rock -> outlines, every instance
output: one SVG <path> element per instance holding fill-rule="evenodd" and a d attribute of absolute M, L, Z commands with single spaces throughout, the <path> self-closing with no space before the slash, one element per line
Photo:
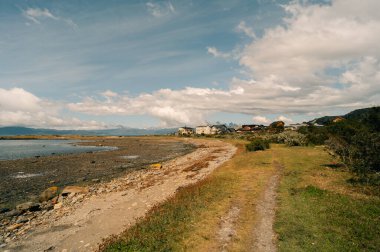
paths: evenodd
<path fill-rule="evenodd" d="M 55 205 L 51 202 L 45 202 L 41 205 L 41 209 L 45 211 L 52 210 L 54 206 Z"/>
<path fill-rule="evenodd" d="M 11 210 L 8 208 L 0 208 L 0 214 L 3 213 L 9 212 Z"/>
<path fill-rule="evenodd" d="M 91 181 L 95 183 L 99 183 L 100 181 L 100 179 L 92 179 Z"/>
<path fill-rule="evenodd" d="M 73 203 L 73 204 L 77 202 L 82 200 L 84 197 L 84 195 L 82 194 L 80 195 L 78 195 L 74 197 L 73 198 L 71 203 Z"/>
<path fill-rule="evenodd" d="M 151 163 L 150 168 L 155 169 L 161 169 L 162 168 L 162 164 L 158 163 L 154 163 L 156 164 L 152 164 Z"/>
<path fill-rule="evenodd" d="M 51 200 L 52 205 L 53 204 L 56 204 L 58 201 L 58 196 L 57 196 L 55 197 Z"/>
<path fill-rule="evenodd" d="M 24 223 L 25 223 L 29 221 L 28 218 L 22 216 L 22 217 L 19 218 L 16 222 L 17 224 Z"/>
<path fill-rule="evenodd" d="M 22 226 L 24 225 L 20 223 L 15 223 L 17 224 L 14 224 L 8 227 L 7 228 L 8 231 L 12 231 L 21 227 Z"/>
<path fill-rule="evenodd" d="M 16 206 L 16 209 L 22 212 L 28 211 L 28 210 L 33 212 L 34 211 L 39 211 L 41 209 L 39 204 L 38 203 L 30 202 L 25 202 L 27 203 L 23 203 Z"/>
<path fill-rule="evenodd" d="M 22 211 L 15 209 L 13 210 L 12 210 L 8 212 L 7 211 L 4 215 L 5 217 L 9 217 L 18 216 L 22 214 Z"/>
<path fill-rule="evenodd" d="M 87 178 L 86 177 L 83 177 L 79 178 L 75 181 L 79 182 L 77 183 L 87 181 Z"/>
<path fill-rule="evenodd" d="M 59 209 L 63 207 L 63 203 L 61 202 L 58 203 L 54 205 L 54 210 L 55 210 Z"/>
<path fill-rule="evenodd" d="M 75 194 L 76 193 L 88 193 L 89 191 L 90 190 L 86 187 L 74 186 L 68 186 L 64 188 L 61 194 L 62 196 L 66 196 L 73 193 Z"/>
<path fill-rule="evenodd" d="M 34 202 L 25 202 L 27 203 L 23 203 L 16 206 L 16 209 L 22 211 L 27 211 L 33 203 Z"/>
<path fill-rule="evenodd" d="M 53 198 L 58 195 L 58 187 L 54 186 L 52 187 L 50 187 L 40 194 L 39 200 L 40 202 L 44 202 L 49 200 Z"/>

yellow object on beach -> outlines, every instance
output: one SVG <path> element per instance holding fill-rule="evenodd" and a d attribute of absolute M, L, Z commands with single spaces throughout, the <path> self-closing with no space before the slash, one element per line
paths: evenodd
<path fill-rule="evenodd" d="M 161 169 L 162 168 L 162 164 L 158 163 L 154 163 L 156 164 L 152 164 L 151 163 L 150 168 L 157 169 Z"/>

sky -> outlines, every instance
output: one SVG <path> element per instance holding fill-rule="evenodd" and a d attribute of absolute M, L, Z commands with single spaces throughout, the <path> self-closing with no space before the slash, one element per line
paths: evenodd
<path fill-rule="evenodd" d="M 319 116 L 344 114 L 355 109 L 380 105 L 380 1 L 376 0 L 234 0 L 198 1 L 172 0 L 168 1 L 118 0 L 0 0 L 0 126 L 20 126 L 63 129 L 99 129 L 120 127 L 155 128 L 199 125 L 218 122 L 244 124 L 266 124 L 281 119 L 287 124 L 307 121 Z"/>

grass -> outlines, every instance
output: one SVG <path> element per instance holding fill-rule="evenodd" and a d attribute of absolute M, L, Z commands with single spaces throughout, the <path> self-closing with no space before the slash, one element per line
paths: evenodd
<path fill-rule="evenodd" d="M 165 202 L 153 208 L 144 219 L 139 220 L 137 224 L 118 236 L 107 240 L 101 247 L 100 251 L 221 251 L 217 235 L 221 218 L 233 207 L 237 207 L 241 210 L 235 226 L 236 235 L 226 249 L 230 251 L 251 251 L 254 236 L 253 230 L 256 223 L 256 206 L 269 178 L 275 173 L 273 162 L 278 162 L 284 167 L 278 193 L 278 205 L 274 229 L 278 235 L 278 243 L 279 251 L 377 251 L 380 246 L 380 199 L 366 189 L 347 182 L 351 176 L 344 168 L 339 166 L 321 147 L 287 147 L 283 145 L 273 144 L 269 150 L 254 152 L 245 152 L 245 141 L 227 140 L 239 147 L 235 157 L 220 167 L 205 180 L 193 185 L 179 189 L 177 194 Z"/>
<path fill-rule="evenodd" d="M 230 183 L 229 179 L 221 178 L 213 180 L 205 180 L 193 186 L 182 188 L 178 194 L 161 205 L 154 207 L 145 219 L 143 219 L 136 225 L 125 232 L 118 238 L 111 239 L 104 243 L 102 248 L 106 251 L 171 251 L 180 250 L 179 244 L 185 233 L 191 230 L 192 223 L 196 220 L 198 215 L 211 204 L 212 205 L 218 202 L 221 198 L 225 197 L 223 190 L 218 190 L 218 188 L 228 188 Z"/>
<path fill-rule="evenodd" d="M 278 158 L 282 160 L 285 167 L 284 175 L 281 182 L 279 193 L 279 201 L 275 229 L 278 234 L 279 251 L 377 251 L 380 247 L 380 202 L 379 198 L 361 194 L 360 188 L 353 188 L 347 181 L 350 175 L 344 170 L 331 169 L 325 165 L 334 161 L 320 148 L 301 147 L 285 148 L 277 146 L 276 150 Z"/>
<path fill-rule="evenodd" d="M 219 228 L 220 218 L 225 215 L 232 206 L 237 206 L 241 209 L 240 216 L 237 226 L 237 236 L 230 249 L 237 251 L 243 251 L 251 245 L 252 235 L 252 230 L 255 220 L 254 212 L 256 199 L 265 187 L 265 182 L 273 172 L 271 161 L 271 156 L 263 152 L 249 153 L 244 150 L 244 141 L 233 141 L 240 148 L 234 158 L 220 167 L 207 179 L 190 186 L 181 188 L 176 195 L 162 204 L 155 207 L 148 213 L 146 217 L 117 237 L 113 237 L 105 241 L 100 247 L 100 251 L 203 251 L 218 250 L 219 243 L 216 235 Z"/>

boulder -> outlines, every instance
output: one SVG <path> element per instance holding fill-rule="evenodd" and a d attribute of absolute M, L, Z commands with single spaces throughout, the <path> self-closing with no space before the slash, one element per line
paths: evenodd
<path fill-rule="evenodd" d="M 70 194 L 83 193 L 88 193 L 89 191 L 90 190 L 86 187 L 74 186 L 68 186 L 64 188 L 61 194 L 62 196 L 66 196 Z"/>
<path fill-rule="evenodd" d="M 58 194 L 58 187 L 54 186 L 52 187 L 50 187 L 40 194 L 39 200 L 40 202 L 44 202 L 49 200 L 57 196 Z"/>
<path fill-rule="evenodd" d="M 29 211 L 27 210 L 32 211 L 38 211 L 42 208 L 40 208 L 40 204 L 32 202 L 25 202 L 27 203 L 23 203 L 16 206 L 16 209 L 22 212 Z"/>

